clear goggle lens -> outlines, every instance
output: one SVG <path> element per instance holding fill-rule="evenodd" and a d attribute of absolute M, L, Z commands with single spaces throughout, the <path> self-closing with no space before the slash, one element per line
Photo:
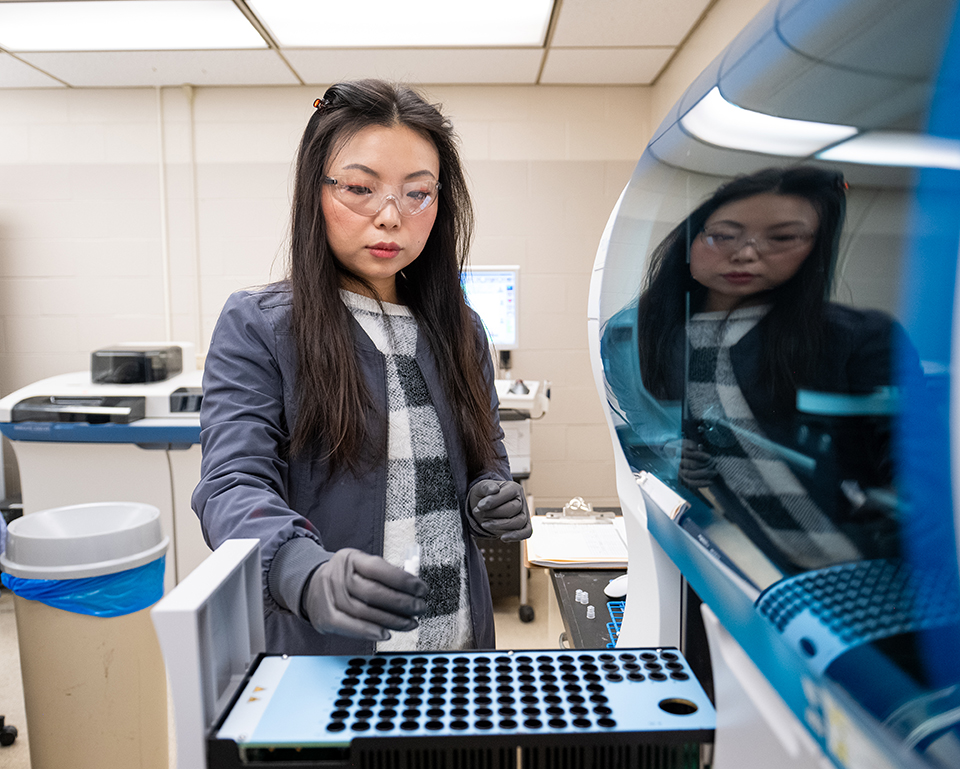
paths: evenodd
<path fill-rule="evenodd" d="M 331 186 L 334 195 L 345 206 L 356 213 L 367 216 L 373 216 L 380 212 L 389 200 L 393 201 L 402 216 L 415 216 L 422 213 L 435 203 L 441 185 L 436 181 L 428 179 L 405 183 L 397 188 L 374 180 L 354 180 L 345 178 L 335 179 L 326 176 L 323 183 Z"/>
<path fill-rule="evenodd" d="M 706 229 L 701 232 L 702 239 L 706 246 L 720 253 L 735 253 L 750 243 L 759 254 L 774 254 L 788 251 L 810 242 L 814 234 L 808 230 L 788 230 L 780 231 L 770 234 L 748 238 L 746 231 L 719 227 Z"/>

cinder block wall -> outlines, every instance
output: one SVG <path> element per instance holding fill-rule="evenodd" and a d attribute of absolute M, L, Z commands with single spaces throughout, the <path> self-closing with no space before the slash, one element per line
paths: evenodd
<path fill-rule="evenodd" d="M 318 88 L 172 89 L 0 91 L 0 393 L 5 394 L 41 378 L 86 368 L 91 350 L 124 340 L 190 340 L 203 352 L 219 311 L 230 291 L 276 279 L 284 274 L 292 159 Z M 540 504 L 556 505 L 578 494 L 598 504 L 616 504 L 610 444 L 587 355 L 586 304 L 591 271 L 601 230 L 649 135 L 649 88 L 436 87 L 423 89 L 454 118 L 475 199 L 478 227 L 471 259 L 477 264 L 520 264 L 522 271 L 521 349 L 512 354 L 514 376 L 553 382 L 550 412 L 532 429 L 533 472 L 528 486 Z M 7 443 L 8 487 L 16 490 L 16 473 Z"/>
<path fill-rule="evenodd" d="M 0 396 L 44 377 L 87 368 L 91 350 L 121 341 L 187 340 L 203 352 L 223 301 L 234 289 L 275 280 L 284 274 L 292 157 L 320 88 L 268 88 L 220 88 L 0 90 Z M 610 212 L 654 128 L 694 77 L 763 6 L 763 0 L 718 0 L 653 87 L 478 86 L 424 87 L 429 98 L 444 105 L 458 129 L 477 210 L 478 229 L 472 257 L 475 264 L 519 264 L 522 269 L 521 349 L 512 354 L 514 376 L 553 382 L 551 409 L 532 429 L 532 474 L 528 487 L 540 505 L 559 506 L 577 494 L 598 505 L 617 504 L 610 440 L 589 365 L 586 330 L 587 293 L 597 245 Z M 19 490 L 16 465 L 8 442 L 4 451 L 8 492 Z"/>

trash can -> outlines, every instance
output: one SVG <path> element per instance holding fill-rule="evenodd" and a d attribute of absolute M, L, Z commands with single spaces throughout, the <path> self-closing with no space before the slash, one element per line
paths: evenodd
<path fill-rule="evenodd" d="M 25 515 L 9 524 L 5 554 L 0 555 L 3 584 L 13 590 L 32 769 L 103 769 L 108 766 L 129 769 L 165 769 L 169 766 L 165 667 L 148 608 L 162 597 L 165 552 L 169 541 L 161 531 L 159 509 L 139 503 L 96 503 L 57 508 Z"/>

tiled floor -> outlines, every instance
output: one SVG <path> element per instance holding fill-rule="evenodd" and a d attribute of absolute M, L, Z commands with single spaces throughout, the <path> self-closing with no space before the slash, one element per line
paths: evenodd
<path fill-rule="evenodd" d="M 501 649 L 557 649 L 563 627 L 547 571 L 542 569 L 533 569 L 530 573 L 528 596 L 529 605 L 534 608 L 535 618 L 530 624 L 519 620 L 519 600 L 517 596 L 498 599 L 495 603 L 495 618 L 497 629 L 497 646 Z M 25 716 L 13 598 L 8 590 L 0 588 L 0 714 L 6 717 L 6 723 L 17 727 L 19 734 L 13 745 L 0 748 L 0 765 L 5 769 L 30 769 L 28 725 Z M 176 769 L 174 742 L 171 736 L 171 769 Z M 103 767 L 103 769 L 126 769 L 118 767 Z"/>

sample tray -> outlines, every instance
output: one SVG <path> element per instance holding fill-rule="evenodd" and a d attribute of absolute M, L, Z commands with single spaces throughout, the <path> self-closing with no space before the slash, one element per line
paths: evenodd
<path fill-rule="evenodd" d="M 539 766 L 696 768 L 700 762 L 701 745 L 712 743 L 715 717 L 712 705 L 679 652 L 671 648 L 582 651 L 463 652 L 361 656 L 261 656 L 208 741 L 209 769 L 244 767 L 364 766 L 390 768 L 429 766 L 535 767 Z"/>
<path fill-rule="evenodd" d="M 960 622 L 960 609 L 954 584 L 955 576 L 938 569 L 917 569 L 898 559 L 875 559 L 843 564 L 803 573 L 776 583 L 762 593 L 756 604 L 759 611 L 803 657 L 816 673 L 823 673 L 835 659 L 854 647 L 900 634 L 954 625 Z"/>

